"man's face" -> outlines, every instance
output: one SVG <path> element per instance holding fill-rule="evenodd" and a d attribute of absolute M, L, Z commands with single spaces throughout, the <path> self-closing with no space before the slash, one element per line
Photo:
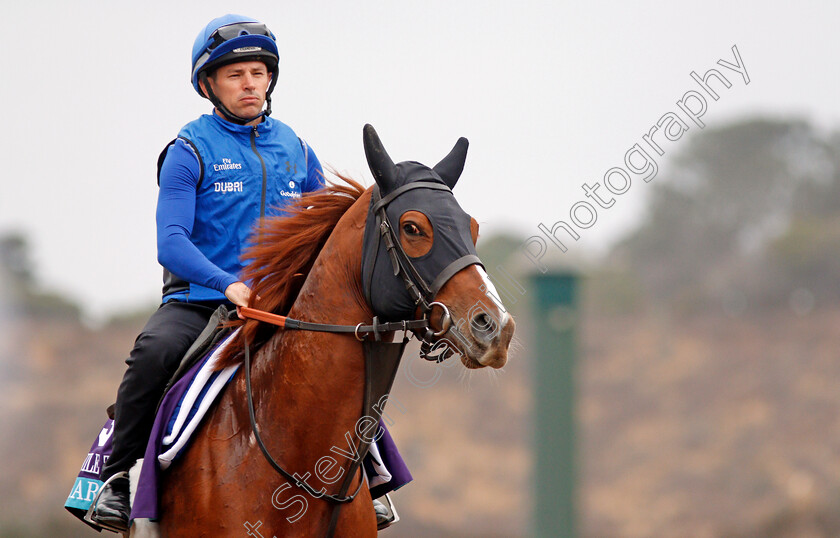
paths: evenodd
<path fill-rule="evenodd" d="M 247 118 L 255 116 L 262 110 L 270 80 L 270 75 L 265 64 L 259 61 L 249 61 L 230 64 L 220 67 L 208 79 L 214 93 L 225 107 L 234 114 L 240 117 Z M 259 123 L 259 119 L 251 123 Z"/>

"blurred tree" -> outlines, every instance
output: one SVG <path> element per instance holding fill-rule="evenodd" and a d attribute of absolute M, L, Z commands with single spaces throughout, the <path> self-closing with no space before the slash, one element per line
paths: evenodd
<path fill-rule="evenodd" d="M 776 301 L 785 297 L 797 265 L 790 257 L 799 260 L 806 251 L 815 255 L 835 240 L 832 234 L 817 240 L 814 231 L 823 229 L 820 219 L 834 219 L 840 212 L 840 138 L 825 138 L 804 120 L 775 120 L 758 118 L 742 121 L 702 132 L 687 140 L 684 147 L 652 186 L 647 214 L 641 225 L 613 249 L 612 256 L 636 272 L 654 299 L 682 306 L 747 300 Z M 810 274 L 822 272 L 827 259 L 813 257 L 808 265 Z M 804 250 L 791 247 L 791 243 L 801 244 L 803 234 L 817 242 Z M 779 267 L 781 257 L 787 260 L 789 268 Z"/>
<path fill-rule="evenodd" d="M 32 272 L 32 263 L 29 257 L 28 247 L 25 239 L 21 233 L 12 232 L 0 237 L 0 266 L 2 266 L 4 277 L 13 279 L 14 287 L 31 285 L 33 277 Z"/>
<path fill-rule="evenodd" d="M 791 223 L 787 230 L 768 246 L 767 261 L 778 269 L 780 277 L 788 282 L 789 286 L 820 299 L 822 303 L 840 301 L 840 258 L 837 254 L 840 250 L 840 133 L 829 136 L 826 143 L 831 161 L 827 171 L 815 181 L 804 184 L 796 194 L 793 202 Z"/>
<path fill-rule="evenodd" d="M 766 258 L 770 266 L 777 274 L 778 279 L 785 284 L 784 289 L 790 293 L 796 290 L 803 290 L 814 297 L 819 297 L 822 303 L 840 301 L 840 239 L 840 206 L 836 206 L 838 213 L 834 215 L 803 217 L 796 218 L 785 233 L 768 245 Z"/>
<path fill-rule="evenodd" d="M 0 277 L 3 281 L 2 289 L 4 292 L 0 298 L 5 303 L 4 307 L 12 309 L 15 313 L 38 317 L 65 318 L 79 320 L 82 310 L 75 302 L 57 293 L 42 290 L 34 275 L 34 266 L 29 253 L 29 245 L 24 235 L 19 232 L 8 232 L 0 236 Z"/>
<path fill-rule="evenodd" d="M 489 268 L 493 268 L 499 265 L 505 266 L 510 264 L 511 255 L 517 252 L 522 243 L 522 237 L 504 233 L 500 234 L 480 235 L 476 247 L 478 253 L 484 264 Z"/>
<path fill-rule="evenodd" d="M 812 166 L 820 167 L 820 173 L 814 175 L 815 181 L 804 184 L 797 192 L 794 198 L 792 207 L 794 218 L 804 218 L 809 219 L 836 216 L 840 210 L 840 133 L 834 133 L 826 137 L 826 143 L 828 162 L 823 159 L 813 161 Z"/>
<path fill-rule="evenodd" d="M 582 281 L 583 304 L 587 311 L 597 315 L 624 315 L 639 311 L 645 306 L 642 290 L 643 289 L 635 272 L 618 270 L 607 267 L 596 267 L 585 271 L 585 277 Z"/>

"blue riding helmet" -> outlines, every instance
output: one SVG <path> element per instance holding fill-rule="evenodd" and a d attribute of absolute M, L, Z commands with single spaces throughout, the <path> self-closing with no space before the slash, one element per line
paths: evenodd
<path fill-rule="evenodd" d="M 201 96 L 205 97 L 198 82 L 206 78 L 212 71 L 227 64 L 246 61 L 262 61 L 271 75 L 271 81 L 266 93 L 266 110 L 254 118 L 241 118 L 233 114 L 222 105 L 210 90 L 208 98 L 228 119 L 237 123 L 247 123 L 262 115 L 268 116 L 271 111 L 270 96 L 276 84 L 278 73 L 279 55 L 274 35 L 264 24 L 254 19 L 240 15 L 228 14 L 213 20 L 200 32 L 195 41 L 192 51 L 192 66 L 191 81 L 194 88 Z M 209 90 L 209 86 L 205 81 L 205 85 Z"/>

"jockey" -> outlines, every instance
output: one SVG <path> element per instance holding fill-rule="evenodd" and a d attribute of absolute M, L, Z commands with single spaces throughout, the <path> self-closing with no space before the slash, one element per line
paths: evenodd
<path fill-rule="evenodd" d="M 158 162 L 159 197 L 156 210 L 158 259 L 165 271 L 162 304 L 145 325 L 126 361 L 128 366 L 116 395 L 113 453 L 100 474 L 103 481 L 132 467 L 143 455 L 152 426 L 157 403 L 181 359 L 219 305 L 246 306 L 251 289 L 238 278 L 244 266 L 240 258 L 249 241 L 252 226 L 261 219 L 282 213 L 282 208 L 305 193 L 324 187 L 323 170 L 314 152 L 287 125 L 271 117 L 271 94 L 278 80 L 279 57 L 274 35 L 260 21 L 237 15 L 228 15 L 212 20 L 197 37 L 192 52 L 192 84 L 198 94 L 212 102 L 214 111 L 187 124 L 164 150 Z M 96 520 L 127 529 L 129 520 L 129 486 L 126 477 L 113 480 L 103 490 L 94 514 Z"/>

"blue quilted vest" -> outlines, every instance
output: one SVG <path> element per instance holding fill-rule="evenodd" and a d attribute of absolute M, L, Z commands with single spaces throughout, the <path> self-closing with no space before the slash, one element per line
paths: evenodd
<path fill-rule="evenodd" d="M 178 136 L 188 142 L 199 155 L 201 175 L 196 194 L 195 220 L 191 237 L 193 244 L 213 263 L 228 273 L 240 276 L 244 265 L 241 259 L 243 252 L 250 244 L 252 229 L 262 218 L 281 214 L 287 204 L 300 196 L 307 172 L 306 157 L 302 143 L 290 127 L 275 119 L 268 118 L 255 127 L 232 124 L 214 114 L 202 116 L 183 127 Z M 165 274 L 165 299 L 178 298 L 189 301 L 224 300 L 224 295 L 219 291 L 179 280 L 174 275 Z"/>

